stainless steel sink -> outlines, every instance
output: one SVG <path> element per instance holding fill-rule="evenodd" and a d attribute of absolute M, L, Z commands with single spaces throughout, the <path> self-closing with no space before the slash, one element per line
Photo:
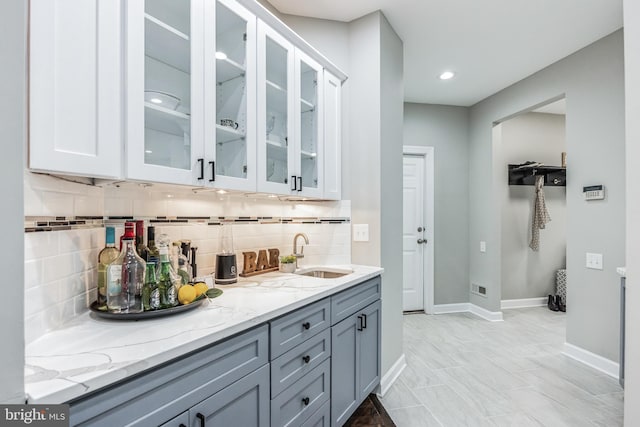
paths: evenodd
<path fill-rule="evenodd" d="M 341 277 L 351 273 L 353 271 L 342 270 L 334 269 L 336 270 L 314 269 L 309 270 L 301 270 L 300 272 L 296 272 L 296 274 L 313 277 L 320 278 L 324 278 L 328 279 Z"/>

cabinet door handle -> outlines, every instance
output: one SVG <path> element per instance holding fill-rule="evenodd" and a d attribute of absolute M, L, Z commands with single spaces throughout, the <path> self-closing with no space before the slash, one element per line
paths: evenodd
<path fill-rule="evenodd" d="M 310 323 L 308 322 L 306 322 L 302 324 L 303 328 L 306 330 L 310 329 Z"/>
<path fill-rule="evenodd" d="M 209 165 L 211 165 L 211 177 L 209 180 L 209 182 L 215 182 L 215 161 L 211 161 L 210 160 Z"/>
<path fill-rule="evenodd" d="M 299 176 L 298 179 L 298 190 L 296 191 L 301 192 L 303 187 L 302 186 L 302 176 Z"/>
<path fill-rule="evenodd" d="M 303 402 L 304 406 L 307 406 L 308 405 L 310 401 L 309 397 L 305 397 L 303 398 L 302 399 L 302 404 Z"/>
<path fill-rule="evenodd" d="M 296 191 L 297 189 L 297 183 L 296 176 L 294 175 L 291 176 L 292 186 L 291 191 Z"/>
<path fill-rule="evenodd" d="M 203 180 L 204 178 L 204 160 L 203 158 L 199 158 L 197 161 L 199 162 L 200 166 L 200 174 L 198 178 L 196 179 L 200 180 Z"/>
<path fill-rule="evenodd" d="M 205 427 L 206 418 L 205 417 L 202 413 L 197 413 L 196 416 L 200 421 L 200 427 Z"/>
<path fill-rule="evenodd" d="M 362 316 L 357 316 L 358 322 L 357 331 L 362 331 L 363 329 Z"/>
<path fill-rule="evenodd" d="M 185 425 L 181 423 L 179 426 L 180 427 L 187 427 Z"/>
<path fill-rule="evenodd" d="M 303 360 L 305 364 L 308 364 L 310 361 L 310 356 L 308 355 L 306 355 L 302 357 Z"/>
<path fill-rule="evenodd" d="M 363 329 L 366 329 L 367 327 L 367 315 L 363 313 L 362 315 L 363 321 Z"/>

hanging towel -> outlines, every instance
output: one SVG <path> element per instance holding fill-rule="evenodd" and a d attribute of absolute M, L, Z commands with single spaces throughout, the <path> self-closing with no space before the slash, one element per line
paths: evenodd
<path fill-rule="evenodd" d="M 538 251 L 539 247 L 540 229 L 544 229 L 546 224 L 552 220 L 547 210 L 545 201 L 543 188 L 544 184 L 544 176 L 536 176 L 535 187 L 535 194 L 534 209 L 532 221 L 532 235 L 529 247 L 534 251 Z"/>

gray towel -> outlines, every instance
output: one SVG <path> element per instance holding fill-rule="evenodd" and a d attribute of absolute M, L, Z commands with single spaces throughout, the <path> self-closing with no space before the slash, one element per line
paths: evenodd
<path fill-rule="evenodd" d="M 535 183 L 535 194 L 534 209 L 532 223 L 532 234 L 529 246 L 534 251 L 538 251 L 539 247 L 540 229 L 544 229 L 546 224 L 552 220 L 547 210 L 545 201 L 543 188 L 544 184 L 544 176 L 537 176 Z"/>

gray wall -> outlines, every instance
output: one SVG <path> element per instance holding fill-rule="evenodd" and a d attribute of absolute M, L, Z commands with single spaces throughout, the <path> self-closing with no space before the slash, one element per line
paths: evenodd
<path fill-rule="evenodd" d="M 640 2 L 633 0 L 624 0 L 625 64 L 626 137 L 626 169 L 627 197 L 626 222 L 627 226 L 626 261 L 627 275 L 626 346 L 625 359 L 630 363 L 626 363 L 624 422 L 626 427 L 640 426 L 640 365 L 640 265 L 638 261 L 640 257 L 640 200 L 638 196 L 640 192 L 640 123 L 638 119 L 640 115 Z"/>
<path fill-rule="evenodd" d="M 375 12 L 348 23 L 284 15 L 283 21 L 350 76 L 343 87 L 342 199 L 351 199 L 352 224 L 369 224 L 369 242 L 352 242 L 352 262 L 360 264 L 384 266 L 382 297 L 383 303 L 382 332 L 382 373 L 386 373 L 402 354 L 402 190 L 402 154 L 403 50 L 401 41 L 380 12 Z"/>
<path fill-rule="evenodd" d="M 3 307 L 0 311 L 0 344 L 0 403 L 24 403 L 24 303 L 23 270 L 24 260 L 23 169 L 25 164 L 24 153 L 26 134 L 26 25 L 27 2 L 21 0 L 2 1 L 0 8 L 0 24 L 6 36 L 0 44 L 0 57 L 4 59 L 0 73 L 0 117 L 2 117 L 3 163 L 0 184 L 0 192 L 6 202 L 0 214 L 4 249 L 0 258 L 0 271 L 5 272 L 5 278 L 11 278 L 2 284 L 2 295 Z"/>
<path fill-rule="evenodd" d="M 614 361 L 618 360 L 618 341 L 619 291 L 616 267 L 624 264 L 625 229 L 624 222 L 625 198 L 623 47 L 622 31 L 618 31 L 471 107 L 470 136 L 470 209 L 472 213 L 470 223 L 470 279 L 488 287 L 487 299 L 470 294 L 471 302 L 492 311 L 500 310 L 501 284 L 501 239 L 500 190 L 504 185 L 504 172 L 495 157 L 499 151 L 492 146 L 492 124 L 516 113 L 524 111 L 566 93 L 567 101 L 566 136 L 567 150 L 570 154 L 567 193 L 567 256 L 568 296 L 571 306 L 567 314 L 567 342 Z M 581 187 L 602 183 L 607 189 L 606 201 L 584 202 Z M 604 271 L 590 270 L 585 268 L 585 252 L 603 253 Z M 487 240 L 487 253 L 480 253 L 477 246 L 480 240 Z"/>
<path fill-rule="evenodd" d="M 469 108 L 465 107 L 404 103 L 404 145 L 434 147 L 434 275 L 435 304 L 461 303 L 469 301 L 469 282 L 468 257 L 469 239 L 468 229 L 469 219 L 469 185 L 468 162 L 469 149 L 468 140 Z"/>
<path fill-rule="evenodd" d="M 555 271 L 566 266 L 566 188 L 548 186 L 544 188 L 546 205 L 552 220 L 540 233 L 540 249 L 536 252 L 529 248 L 533 203 L 535 195 L 535 186 L 507 186 L 507 164 L 519 164 L 529 160 L 539 161 L 547 165 L 561 165 L 561 152 L 566 151 L 565 136 L 565 116 L 554 114 L 527 113 L 501 123 L 502 138 L 501 147 L 496 147 L 502 154 L 501 166 L 504 178 L 502 185 L 502 217 L 501 266 L 502 300 L 533 298 L 555 293 Z"/>

